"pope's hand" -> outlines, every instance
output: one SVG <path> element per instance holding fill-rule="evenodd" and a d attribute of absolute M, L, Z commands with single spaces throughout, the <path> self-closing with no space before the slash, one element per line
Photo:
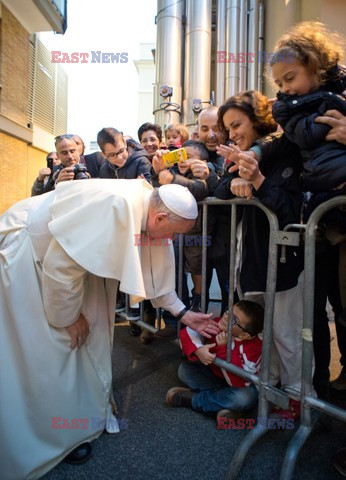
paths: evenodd
<path fill-rule="evenodd" d="M 199 312 L 194 312 L 189 309 L 181 319 L 181 322 L 195 330 L 202 335 L 207 338 L 211 338 L 211 335 L 217 335 L 220 331 L 219 327 L 217 322 L 211 320 L 212 313 L 208 314 L 204 314 Z"/>
<path fill-rule="evenodd" d="M 85 342 L 89 333 L 89 325 L 86 319 L 83 314 L 80 314 L 78 319 L 73 324 L 66 328 L 71 338 L 71 348 L 81 347 Z"/>

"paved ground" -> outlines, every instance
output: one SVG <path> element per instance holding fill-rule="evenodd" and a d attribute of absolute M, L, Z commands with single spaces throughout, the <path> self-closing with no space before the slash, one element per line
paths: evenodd
<path fill-rule="evenodd" d="M 143 346 L 138 339 L 128 335 L 128 327 L 123 324 L 117 324 L 115 331 L 115 343 L 113 363 L 115 397 L 117 402 L 122 430 L 117 434 L 104 434 L 93 443 L 93 456 L 89 462 L 77 467 L 61 463 L 45 476 L 44 480 L 107 479 L 144 480 L 195 480 L 215 478 L 223 479 L 226 473 L 233 454 L 247 432 L 243 430 L 217 430 L 215 419 L 205 417 L 188 409 L 182 408 L 176 409 L 167 407 L 164 403 L 165 392 L 171 387 L 179 384 L 176 373 L 181 357 L 179 347 L 173 342 L 154 341 L 151 345 Z M 294 473 L 294 480 L 322 480 L 343 478 L 333 469 L 332 459 L 338 446 L 346 443 L 346 433 L 344 425 L 333 420 L 333 430 L 329 433 L 313 433 L 302 451 Z M 286 447 L 294 431 L 270 431 L 252 450 L 239 477 L 240 480 L 250 479 L 259 480 L 267 478 L 278 479 Z M 335 364 L 333 377 L 338 373 Z M 336 341 L 332 339 L 332 346 L 336 345 Z M 346 401 L 339 404 L 346 406 Z"/>

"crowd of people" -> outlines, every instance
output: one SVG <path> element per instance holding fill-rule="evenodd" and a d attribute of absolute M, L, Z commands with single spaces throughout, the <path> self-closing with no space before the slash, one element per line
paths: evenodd
<path fill-rule="evenodd" d="M 178 375 L 185 387 L 173 387 L 167 392 L 166 403 L 174 407 L 184 406 L 220 418 L 237 418 L 255 407 L 259 395 L 255 385 L 214 365 L 214 358 L 226 359 L 227 331 L 231 337 L 232 363 L 250 373 L 260 372 L 263 319 L 266 298 L 269 228 L 265 213 L 253 205 L 240 207 L 236 234 L 235 291 L 229 292 L 230 210 L 228 206 L 209 207 L 206 239 L 202 238 L 202 214 L 197 202 L 211 196 L 221 199 L 241 198 L 257 200 L 276 214 L 281 230 L 288 224 L 306 223 L 312 211 L 325 200 L 346 194 L 346 103 L 342 94 L 346 89 L 346 71 L 340 64 L 342 56 L 341 39 L 316 22 L 305 22 L 294 27 L 278 41 L 270 65 L 272 80 L 279 90 L 274 104 L 258 91 L 237 92 L 219 107 L 209 106 L 201 112 L 190 135 L 186 126 L 175 122 L 164 129 L 148 121 L 138 128 L 138 141 L 109 126 L 96 134 L 100 151 L 85 156 L 83 140 L 77 135 L 64 134 L 55 138 L 55 151 L 47 154 L 47 166 L 41 168 L 32 188 L 32 197 L 13 206 L 0 220 L 1 272 L 1 335 L 9 342 L 0 355 L 1 362 L 12 365 L 0 381 L 6 395 L 0 407 L 0 428 L 7 435 L 6 447 L 0 452 L 6 479 L 41 475 L 63 459 L 78 464 L 90 458 L 90 442 L 104 430 L 117 431 L 111 382 L 111 354 L 113 338 L 114 312 L 124 310 L 125 293 L 130 296 L 128 314 L 131 335 L 140 336 L 141 343 L 177 338 L 177 319 L 187 326 L 178 333 L 187 360 L 180 365 Z M 346 391 L 346 308 L 345 277 L 346 211 L 342 206 L 329 211 L 319 223 L 315 276 L 314 341 L 315 364 L 313 383 L 317 396 L 329 400 L 330 388 Z M 278 259 L 274 310 L 270 381 L 289 395 L 289 410 L 272 408 L 280 418 L 300 419 L 304 269 L 303 246 L 287 247 L 285 264 Z M 220 315 L 214 320 L 202 311 L 202 243 L 207 241 L 207 299 L 214 269 L 217 275 L 221 299 Z M 56 438 L 56 432 L 49 428 L 51 417 L 78 418 L 82 401 L 84 415 L 106 419 L 98 431 L 70 430 Z M 328 299 L 334 312 L 342 370 L 339 377 L 329 385 L 330 337 L 326 307 Z M 13 421 L 6 420 L 6 405 L 15 403 L 24 440 L 36 453 L 11 466 L 20 441 L 13 431 Z M 165 327 L 154 334 L 137 326 L 140 301 L 144 301 L 144 321 L 153 326 L 158 308 L 162 308 Z M 173 238 L 184 233 L 184 267 L 182 299 L 176 295 L 179 248 Z M 184 148 L 187 156 L 172 166 L 166 162 L 167 153 Z M 346 449 L 338 457 L 336 467 L 346 475 Z M 40 344 L 33 354 L 25 326 L 30 323 L 30 336 Z M 194 289 L 189 293 L 185 274 L 190 273 Z M 44 373 L 37 376 L 37 365 L 44 360 Z M 235 299 L 229 312 L 229 295 Z"/>

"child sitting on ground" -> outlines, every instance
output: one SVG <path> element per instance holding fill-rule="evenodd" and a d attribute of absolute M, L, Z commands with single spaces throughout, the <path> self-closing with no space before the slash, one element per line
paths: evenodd
<path fill-rule="evenodd" d="M 203 344 L 202 339 L 195 331 L 189 328 L 184 328 L 180 333 L 181 346 L 188 359 L 179 366 L 178 375 L 181 381 L 190 388 L 177 387 L 171 388 L 166 395 L 167 404 L 177 407 L 184 406 L 207 414 L 216 413 L 218 417 L 238 418 L 244 411 L 252 409 L 256 405 L 258 398 L 258 392 L 256 387 L 248 381 L 213 364 L 215 357 L 226 361 L 227 348 L 228 310 L 219 320 L 220 333 Z M 262 342 L 259 336 L 263 328 L 264 312 L 261 305 L 247 300 L 241 300 L 233 306 L 233 318 L 231 352 L 231 363 L 253 374 L 258 374 L 260 367 Z"/>

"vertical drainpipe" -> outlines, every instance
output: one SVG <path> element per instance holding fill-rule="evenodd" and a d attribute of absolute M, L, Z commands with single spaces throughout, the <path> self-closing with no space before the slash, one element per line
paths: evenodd
<path fill-rule="evenodd" d="M 238 59 L 240 60 L 239 64 L 239 91 L 243 91 L 247 89 L 248 65 L 247 60 L 248 44 L 247 46 L 248 26 L 248 1 L 246 0 L 241 1 L 240 16 L 240 21 L 239 44 L 239 52 L 244 55 Z"/>
<path fill-rule="evenodd" d="M 219 61 L 222 57 L 217 52 L 226 52 L 227 56 L 226 43 L 226 0 L 217 0 L 217 12 L 216 33 L 216 56 L 215 71 L 215 75 L 216 97 L 215 96 L 216 105 L 218 106 L 222 105 L 225 99 L 225 77 L 226 65 L 223 61 Z"/>
<path fill-rule="evenodd" d="M 211 24 L 212 0 L 186 0 L 186 16 L 185 39 L 185 65 L 184 88 L 183 113 L 183 123 L 188 127 L 194 125 L 195 121 L 195 114 L 192 108 L 194 99 L 198 98 L 205 102 L 209 101 L 210 97 L 211 46 Z"/>
<path fill-rule="evenodd" d="M 263 0 L 259 0 L 259 13 L 258 17 L 259 21 L 259 29 L 258 52 L 258 56 L 262 56 L 263 58 L 264 41 L 264 4 Z M 258 70 L 257 87 L 257 91 L 258 89 L 261 93 L 263 90 L 263 77 L 264 67 L 263 60 L 262 58 L 262 62 L 258 62 Z"/>
<path fill-rule="evenodd" d="M 182 21 L 184 2 L 180 0 L 173 2 L 170 0 L 158 0 L 157 5 L 157 14 L 156 18 L 157 28 L 156 59 L 156 82 L 154 86 L 154 111 L 155 121 L 164 129 L 169 123 L 180 122 L 180 115 L 182 95 L 181 78 L 182 32 L 183 30 Z M 160 90 L 165 85 L 173 88 L 173 95 L 165 98 L 160 95 Z"/>
<path fill-rule="evenodd" d="M 249 25 L 248 48 L 249 52 L 253 53 L 254 56 L 253 61 L 248 63 L 249 67 L 248 84 L 248 89 L 252 90 L 256 90 L 258 87 L 258 68 L 261 63 L 263 59 L 259 57 L 259 0 L 250 0 L 249 5 Z"/>
<path fill-rule="evenodd" d="M 228 56 L 233 55 L 237 60 L 239 52 L 240 18 L 240 0 L 227 0 L 226 13 L 226 48 Z M 239 63 L 230 61 L 226 63 L 225 92 L 225 97 L 227 98 L 239 92 Z"/>

